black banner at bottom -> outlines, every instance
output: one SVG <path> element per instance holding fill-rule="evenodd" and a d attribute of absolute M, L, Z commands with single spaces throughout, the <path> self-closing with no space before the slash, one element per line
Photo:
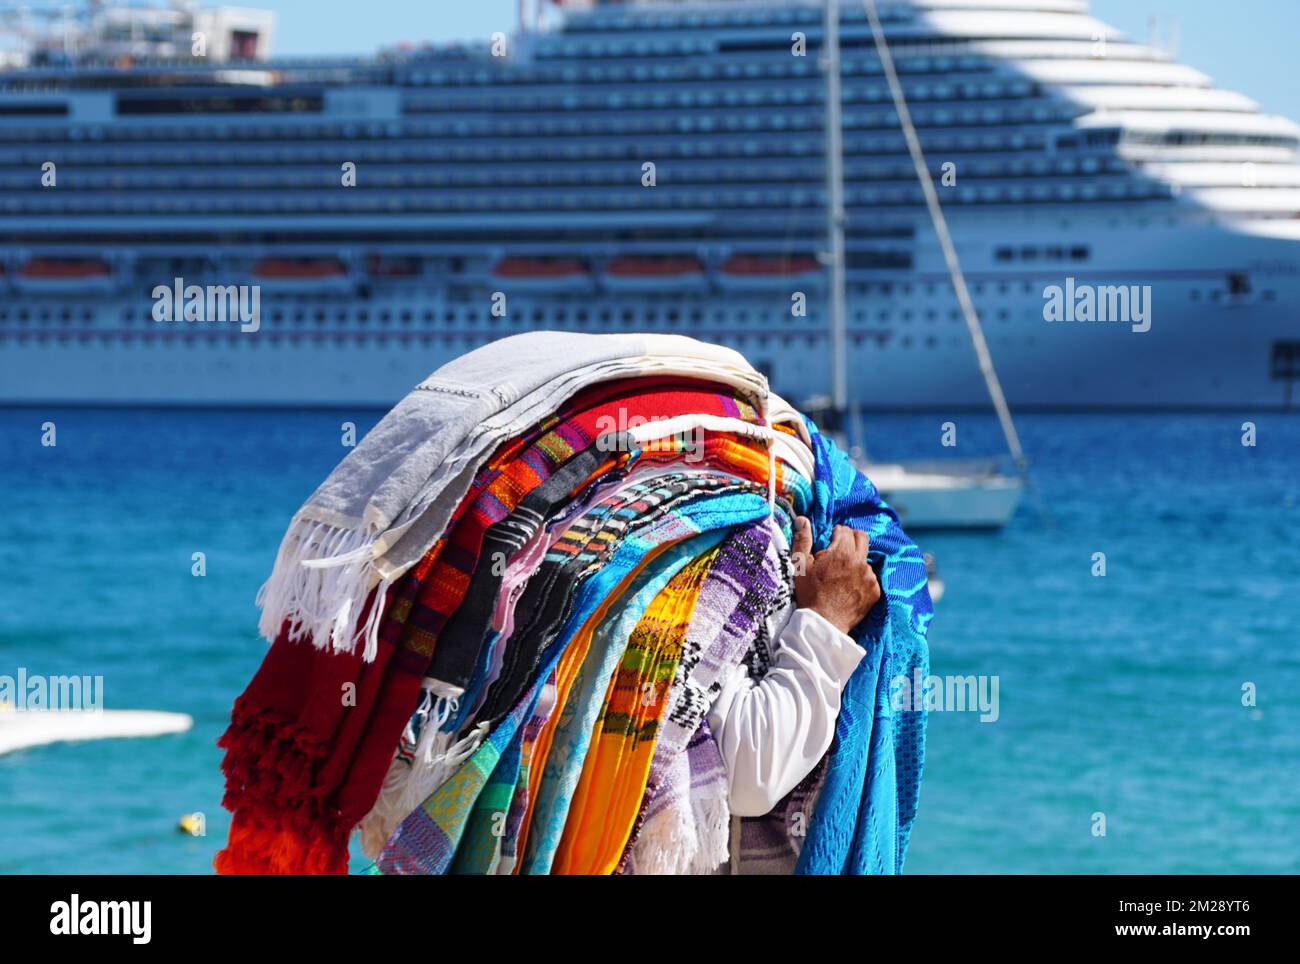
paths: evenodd
<path fill-rule="evenodd" d="M 76 951 L 157 948 L 205 955 L 277 947 L 304 953 L 390 952 L 488 954 L 535 944 L 548 955 L 565 945 L 598 953 L 601 946 L 667 950 L 659 941 L 701 928 L 734 949 L 747 939 L 810 942 L 834 954 L 852 934 L 882 936 L 882 927 L 906 941 L 921 939 L 926 948 L 1010 946 L 1041 947 L 1043 937 L 1065 947 L 1103 942 L 1195 941 L 1224 951 L 1240 940 L 1286 933 L 1280 918 L 1294 891 L 1294 877 L 943 877 L 907 876 L 898 878 L 784 878 L 445 879 L 410 881 L 374 878 L 0 877 L 0 916 L 6 952 L 17 952 L 31 943 L 76 945 Z"/>

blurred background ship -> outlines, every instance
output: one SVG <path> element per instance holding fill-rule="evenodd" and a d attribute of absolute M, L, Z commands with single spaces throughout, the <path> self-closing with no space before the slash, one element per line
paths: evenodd
<path fill-rule="evenodd" d="M 796 403 L 825 389 L 828 356 L 820 1 L 531 5 L 517 35 L 355 59 L 272 59 L 273 16 L 249 9 L 32 3 L 4 13 L 0 113 L 0 400 L 19 403 L 388 404 L 440 363 L 484 341 L 531 328 L 682 332 L 732 345 L 766 370 L 776 388 Z M 915 0 L 881 4 L 881 17 L 934 178 L 955 164 L 939 192 L 1009 401 L 1018 408 L 1290 406 L 1300 370 L 1300 174 L 1297 126 L 1090 17 L 1084 0 Z M 841 9 L 847 347 L 853 406 L 871 410 L 986 408 L 988 403 L 860 4 Z M 1069 278 L 1085 285 L 1152 285 L 1152 327 L 1044 322 L 1044 290 Z M 189 285 L 260 285 L 260 331 L 212 322 L 158 323 L 151 291 L 180 277 Z"/>

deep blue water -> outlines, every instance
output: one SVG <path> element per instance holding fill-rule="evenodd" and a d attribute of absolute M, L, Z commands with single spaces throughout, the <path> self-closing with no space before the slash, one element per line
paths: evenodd
<path fill-rule="evenodd" d="M 922 538 L 947 584 L 930 636 L 934 673 L 999 677 L 1000 719 L 983 724 L 973 712 L 932 715 L 928 760 L 908 867 L 911 872 L 1296 872 L 1300 861 L 1300 416 L 1236 414 L 1024 416 L 1019 421 L 1050 526 L 1029 499 L 1002 534 Z M 0 411 L 0 673 L 103 674 L 108 708 L 168 709 L 193 714 L 196 727 L 186 735 L 48 746 L 0 757 L 0 872 L 207 872 L 226 832 L 216 738 L 263 653 L 253 602 L 290 514 L 342 456 L 340 424 L 351 418 L 364 433 L 379 413 L 32 410 Z M 940 458 L 940 415 L 870 419 L 873 456 Z M 958 456 L 999 451 L 993 419 L 958 415 Z M 181 813 L 204 812 L 209 835 L 196 839 L 175 830 Z M 1250 417 L 1259 426 L 1257 447 L 1241 446 L 1241 423 Z M 57 447 L 40 445 L 44 421 L 57 423 Z M 207 576 L 191 576 L 191 554 L 206 553 Z M 1257 687 L 1258 706 L 1242 707 L 1242 685 Z M 1094 552 L 1106 553 L 1107 575 L 1091 575 Z M 1093 836 L 1093 813 L 1105 813 L 1106 836 Z"/>

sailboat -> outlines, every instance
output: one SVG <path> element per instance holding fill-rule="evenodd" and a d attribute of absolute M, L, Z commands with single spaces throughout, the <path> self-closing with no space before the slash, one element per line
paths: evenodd
<path fill-rule="evenodd" d="M 1012 518 L 1023 494 L 1026 460 L 992 361 L 903 93 L 873 0 L 864 0 L 876 47 L 903 131 L 989 393 L 1019 475 L 1002 474 L 996 460 L 957 460 L 920 463 L 874 463 L 859 457 L 859 465 L 910 530 L 961 529 L 1000 529 Z M 844 230 L 845 222 L 840 83 L 839 0 L 825 0 L 823 62 L 826 78 L 826 153 L 828 261 L 830 268 L 832 396 L 828 405 L 839 415 L 849 412 L 844 260 Z"/>
<path fill-rule="evenodd" d="M 40 710 L 18 709 L 0 701 L 0 755 L 54 743 L 116 738 L 139 738 L 187 732 L 194 723 L 188 714 L 170 712 L 135 710 L 67 710 L 45 709 Z"/>
<path fill-rule="evenodd" d="M 1019 503 L 1024 489 L 1020 477 L 1002 473 L 995 460 L 953 460 L 928 463 L 870 463 L 863 468 L 883 497 L 898 513 L 909 531 L 1000 529 L 1008 523 Z"/>

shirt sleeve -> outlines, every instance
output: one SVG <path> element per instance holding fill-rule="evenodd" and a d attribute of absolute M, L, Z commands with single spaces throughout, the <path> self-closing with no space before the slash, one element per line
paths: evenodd
<path fill-rule="evenodd" d="M 761 680 L 750 679 L 743 666 L 734 668 L 711 707 L 708 718 L 730 779 L 730 809 L 735 816 L 759 816 L 767 813 L 815 767 L 832 743 L 844 686 L 866 651 L 812 609 L 795 609 L 778 636 L 769 672 Z"/>

